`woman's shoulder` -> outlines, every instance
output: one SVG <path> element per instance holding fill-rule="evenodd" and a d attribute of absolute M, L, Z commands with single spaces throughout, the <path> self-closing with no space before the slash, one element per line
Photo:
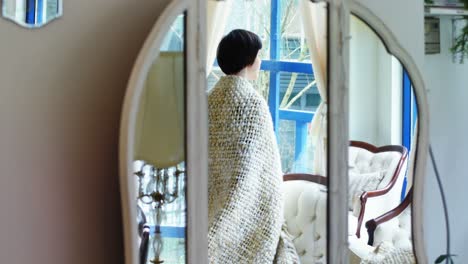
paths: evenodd
<path fill-rule="evenodd" d="M 269 113 L 268 106 L 265 100 L 260 93 L 256 91 L 250 82 L 244 78 L 235 76 L 223 76 L 208 94 L 209 102 L 213 103 L 222 101 L 223 103 L 228 105 L 240 107 L 253 108 L 262 113 Z"/>
<path fill-rule="evenodd" d="M 230 92 L 251 97 L 252 96 L 257 96 L 260 98 L 262 98 L 259 93 L 255 90 L 251 82 L 246 79 L 245 78 L 233 75 L 228 75 L 230 76 L 222 76 L 211 91 L 222 90 L 225 92 Z"/>

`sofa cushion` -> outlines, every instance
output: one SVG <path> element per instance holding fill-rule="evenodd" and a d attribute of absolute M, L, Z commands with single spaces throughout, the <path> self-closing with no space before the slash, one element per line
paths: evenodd
<path fill-rule="evenodd" d="M 357 203 L 361 194 L 366 191 L 371 191 L 376 190 L 383 179 L 384 175 L 383 171 L 378 171 L 366 173 L 358 173 L 354 170 L 349 170 L 349 179 L 348 200 L 348 204 L 349 210 L 353 210 L 353 204 Z"/>
<path fill-rule="evenodd" d="M 294 181 L 286 181 L 283 186 L 284 194 L 284 216 L 287 229 L 293 238 L 293 242 L 303 264 L 312 263 L 326 263 L 326 249 L 327 243 L 326 238 L 327 222 L 326 218 L 327 212 L 327 191 L 325 186 L 312 182 L 298 180 Z"/>
<path fill-rule="evenodd" d="M 374 153 L 365 149 L 351 146 L 349 149 L 349 168 L 350 172 L 358 174 L 373 173 L 381 173 L 383 177 L 382 181 L 379 184 L 376 189 L 381 189 L 386 187 L 390 182 L 396 170 L 402 155 L 400 152 L 395 151 L 391 151 Z"/>
<path fill-rule="evenodd" d="M 412 238 L 411 234 L 412 230 L 411 225 L 411 207 L 409 206 L 397 217 L 393 219 L 378 226 L 377 227 L 374 234 L 374 245 L 378 245 L 383 242 L 389 243 L 395 247 L 410 250 L 413 248 L 412 243 Z"/>

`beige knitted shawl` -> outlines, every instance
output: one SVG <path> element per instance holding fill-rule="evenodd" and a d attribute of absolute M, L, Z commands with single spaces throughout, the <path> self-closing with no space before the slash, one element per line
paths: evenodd
<path fill-rule="evenodd" d="M 283 221 L 283 206 L 281 190 L 282 178 L 281 166 L 278 149 L 267 104 L 246 79 L 236 76 L 224 76 L 209 93 L 209 226 L 209 255 L 210 263 L 222 264 L 237 263 L 259 264 L 282 263 L 296 263 L 297 256 L 291 243 L 281 230 Z"/>

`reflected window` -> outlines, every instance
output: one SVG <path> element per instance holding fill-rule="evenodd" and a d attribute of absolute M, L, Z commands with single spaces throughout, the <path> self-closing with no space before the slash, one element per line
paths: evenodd
<path fill-rule="evenodd" d="M 260 51 L 260 56 L 262 60 L 261 72 L 258 80 L 255 84 L 256 88 L 269 104 L 281 153 L 283 173 L 300 172 L 312 172 L 313 149 L 311 145 L 308 128 L 315 112 L 321 101 L 317 88 L 310 60 L 310 55 L 301 20 L 298 0 L 280 0 L 275 2 L 263 0 L 245 1 L 234 1 L 225 31 L 225 35 L 234 29 L 240 28 L 252 31 L 261 37 L 263 47 Z M 214 67 L 208 77 L 208 91 L 212 88 L 223 74 L 215 61 Z M 278 97 L 277 103 L 272 100 L 275 93 Z M 280 38 L 274 38 L 277 33 Z"/>
<path fill-rule="evenodd" d="M 166 51 L 183 51 L 184 49 L 184 15 L 179 15 L 171 26 L 162 43 L 160 50 L 161 52 Z"/>
<path fill-rule="evenodd" d="M 56 18 L 60 17 L 62 14 L 62 0 L 2 0 L 2 13 L 3 17 L 7 18 L 24 27 L 31 28 L 35 28 L 40 27 L 46 24 Z"/>

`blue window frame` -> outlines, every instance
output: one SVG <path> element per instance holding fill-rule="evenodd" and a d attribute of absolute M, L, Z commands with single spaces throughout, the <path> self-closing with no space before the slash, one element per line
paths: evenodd
<path fill-rule="evenodd" d="M 402 114 L 403 112 L 402 121 L 402 144 L 407 148 L 408 152 L 412 151 L 411 148 L 417 117 L 417 106 L 414 94 L 412 87 L 412 83 L 408 73 L 404 68 L 403 72 L 402 85 L 403 90 L 402 97 Z M 401 195 L 402 202 L 405 197 L 407 186 L 407 178 L 405 174 Z"/>
<path fill-rule="evenodd" d="M 412 100 L 411 85 L 411 81 L 408 74 L 405 69 L 403 72 L 403 85 L 402 83 L 403 91 L 402 102 L 403 102 L 402 131 L 402 140 L 403 146 L 405 146 L 409 152 L 411 145 L 411 110 Z"/>
<path fill-rule="evenodd" d="M 44 22 L 44 18 L 43 15 L 45 10 L 44 9 L 44 0 L 26 0 L 26 14 L 25 19 L 26 23 L 31 25 L 40 24 Z"/>
<path fill-rule="evenodd" d="M 280 43 L 281 39 L 280 32 L 281 10 L 281 4 L 279 0 L 274 0 L 271 2 L 270 41 L 270 57 L 271 61 L 270 66 L 272 66 L 276 64 L 280 58 L 281 51 L 280 48 Z M 270 109 L 273 122 L 273 126 L 276 134 L 278 132 L 279 120 L 279 78 L 280 76 L 278 71 L 270 71 L 270 86 L 268 102 Z M 263 70 L 269 70 L 264 67 L 262 61 Z"/>
<path fill-rule="evenodd" d="M 26 23 L 29 24 L 35 24 L 36 20 L 36 1 L 34 0 L 27 0 L 26 3 Z"/>

